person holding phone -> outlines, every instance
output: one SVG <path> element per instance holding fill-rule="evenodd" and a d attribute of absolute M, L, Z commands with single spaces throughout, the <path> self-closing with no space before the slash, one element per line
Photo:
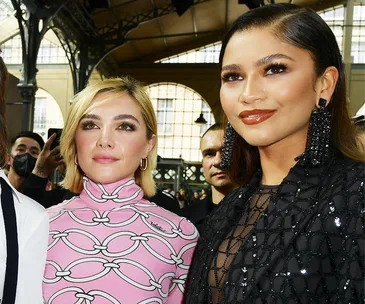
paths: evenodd
<path fill-rule="evenodd" d="M 8 175 L 9 180 L 14 188 L 23 193 L 24 184 L 26 180 L 30 175 L 35 167 L 38 158 L 41 152 L 44 147 L 44 142 L 41 136 L 35 132 L 29 131 L 20 131 L 16 136 L 11 139 L 10 152 L 10 157 L 8 157 L 9 172 Z"/>
<path fill-rule="evenodd" d="M 58 128 L 49 128 L 48 131 L 48 139 L 54 134 L 56 134 L 55 137 L 52 142 L 50 148 L 50 150 L 52 150 L 57 147 L 59 147 L 60 143 L 60 139 L 62 134 L 62 130 L 64 129 Z"/>
<path fill-rule="evenodd" d="M 59 203 L 66 199 L 70 198 L 75 195 L 75 194 L 62 187 L 58 186 L 54 189 L 46 191 L 46 187 L 50 176 L 56 168 L 63 165 L 63 160 L 60 154 L 59 140 L 61 131 L 61 129 L 49 129 L 49 138 L 38 155 L 31 173 L 24 182 L 22 188 L 22 192 L 36 201 L 46 208 Z"/>

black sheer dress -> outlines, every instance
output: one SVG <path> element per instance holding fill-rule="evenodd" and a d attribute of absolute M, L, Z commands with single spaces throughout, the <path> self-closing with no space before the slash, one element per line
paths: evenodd
<path fill-rule="evenodd" d="M 256 304 L 333 303 L 354 304 L 365 303 L 364 287 L 365 283 L 365 208 L 364 193 L 365 165 L 347 159 L 340 155 L 321 167 L 313 167 L 296 165 L 278 187 L 260 186 L 261 172 L 257 172 L 247 187 L 240 188 L 228 195 L 208 218 L 203 228 L 189 275 L 189 282 L 186 299 L 187 304 Z"/>
<path fill-rule="evenodd" d="M 219 303 L 223 302 L 223 288 L 226 281 L 226 276 L 227 274 L 233 259 L 234 259 L 253 228 L 257 223 L 261 216 L 267 217 L 267 213 L 265 211 L 277 190 L 278 187 L 274 186 L 262 186 L 262 184 L 249 200 L 250 202 L 247 209 L 222 242 L 213 258 L 212 264 L 208 276 L 208 280 L 210 288 L 209 297 L 209 303 Z M 256 240 L 255 235 L 252 239 Z"/>

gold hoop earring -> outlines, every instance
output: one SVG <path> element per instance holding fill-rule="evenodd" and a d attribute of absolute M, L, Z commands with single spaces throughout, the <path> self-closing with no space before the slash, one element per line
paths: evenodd
<path fill-rule="evenodd" d="M 141 159 L 139 168 L 141 171 L 145 171 L 147 169 L 148 165 L 148 157 L 144 158 Z"/>

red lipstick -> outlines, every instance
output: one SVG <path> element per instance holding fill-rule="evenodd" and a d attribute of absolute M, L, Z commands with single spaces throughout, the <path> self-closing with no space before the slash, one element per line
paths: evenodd
<path fill-rule="evenodd" d="M 276 110 L 251 110 L 249 111 L 244 111 L 239 114 L 239 116 L 244 124 L 249 125 L 259 124 L 260 123 L 268 119 L 275 114 Z"/>

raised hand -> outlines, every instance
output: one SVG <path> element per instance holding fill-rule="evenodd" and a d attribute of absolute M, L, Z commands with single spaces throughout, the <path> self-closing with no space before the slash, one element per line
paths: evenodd
<path fill-rule="evenodd" d="M 54 140 L 56 136 L 56 132 L 49 137 L 49 138 L 45 144 L 43 149 L 38 156 L 37 161 L 33 170 L 32 173 L 38 176 L 43 178 L 47 178 L 55 169 L 58 166 L 63 162 L 63 159 L 60 153 L 60 149 L 59 146 L 55 147 L 54 149 L 50 150 L 51 145 Z"/>

